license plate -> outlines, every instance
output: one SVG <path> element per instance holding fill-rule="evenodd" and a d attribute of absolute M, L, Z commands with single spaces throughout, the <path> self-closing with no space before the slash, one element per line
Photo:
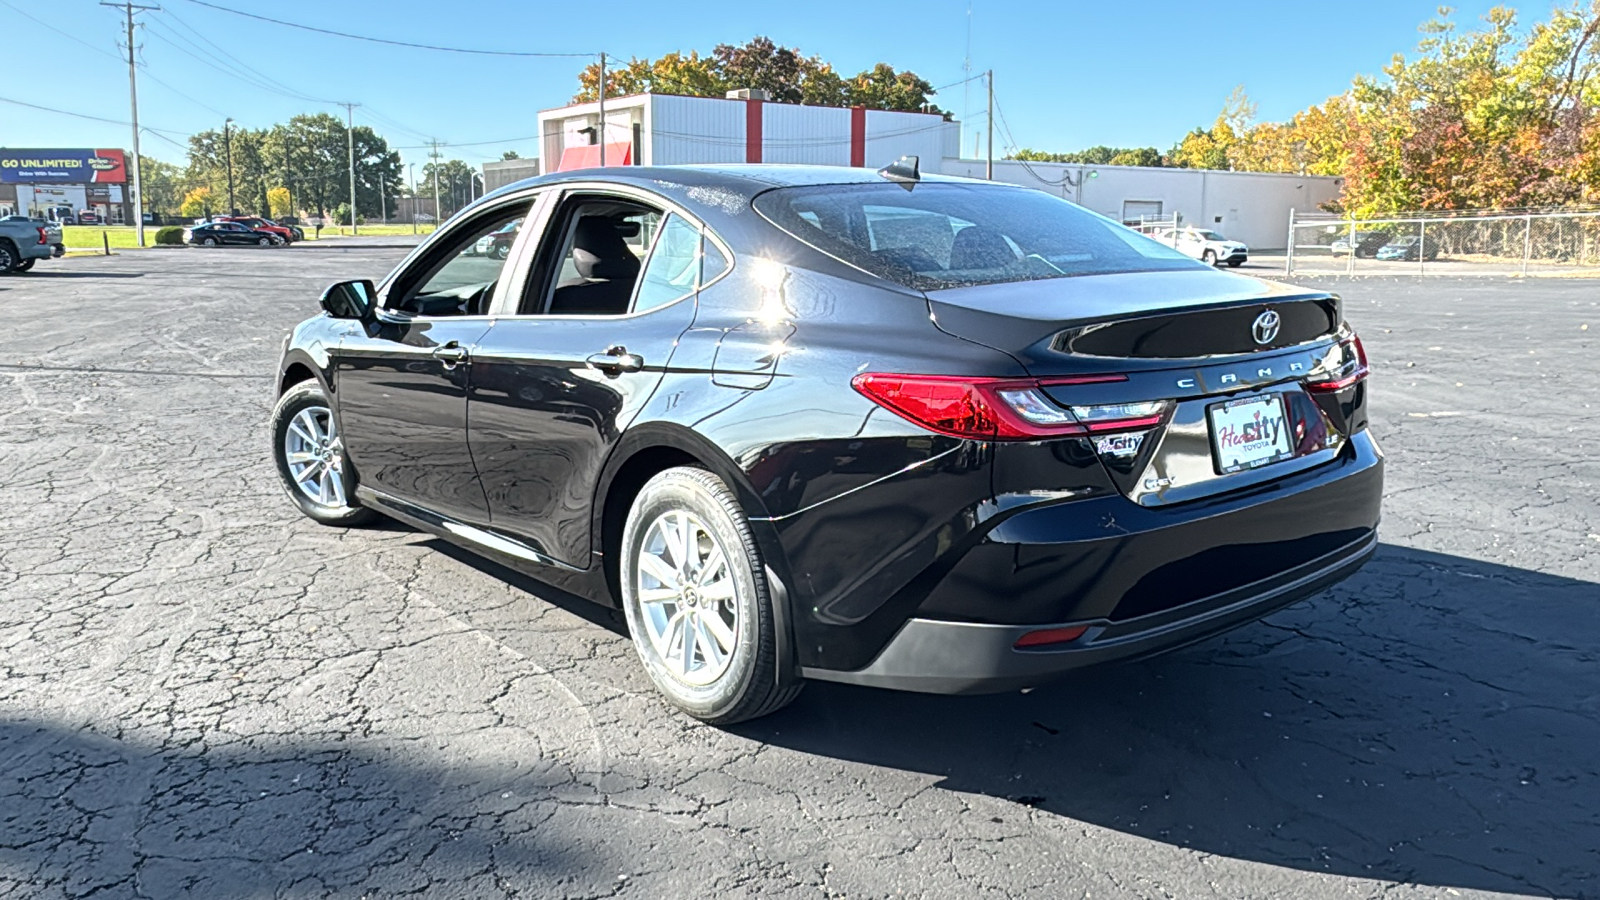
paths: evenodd
<path fill-rule="evenodd" d="M 1252 469 L 1289 458 L 1294 455 L 1283 402 L 1277 393 L 1214 404 L 1207 408 L 1215 466 L 1220 475 Z"/>

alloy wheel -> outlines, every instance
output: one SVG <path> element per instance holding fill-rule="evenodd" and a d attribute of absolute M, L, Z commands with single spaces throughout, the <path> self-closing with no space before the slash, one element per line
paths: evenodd
<path fill-rule="evenodd" d="M 663 513 L 647 529 L 634 574 L 643 621 L 650 643 L 674 679 L 699 688 L 716 681 L 726 672 L 734 656 L 739 632 L 739 605 L 733 576 L 725 549 L 704 522 L 693 513 L 679 509 Z"/>
<path fill-rule="evenodd" d="M 308 498 L 321 506 L 336 509 L 348 506 L 345 490 L 342 443 L 335 420 L 327 407 L 309 406 L 300 410 L 291 421 L 285 434 L 283 449 L 286 463 L 295 486 Z"/>

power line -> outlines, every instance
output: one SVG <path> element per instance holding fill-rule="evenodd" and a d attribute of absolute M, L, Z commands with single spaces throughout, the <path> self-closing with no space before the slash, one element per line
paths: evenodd
<path fill-rule="evenodd" d="M 79 113 L 35 104 L 4 97 L 0 97 L 0 102 L 29 108 L 41 111 L 94 121 L 125 126 L 131 126 L 132 122 Z M 186 138 L 190 136 L 186 133 L 174 130 L 157 129 L 146 126 L 141 126 L 141 131 L 170 134 Z"/>
<path fill-rule="evenodd" d="M 120 63 L 125 62 L 122 58 L 101 47 L 84 40 L 33 16 L 9 2 L 5 0 L 0 0 L 0 6 L 5 6 L 17 14 L 47 29 L 71 40 L 100 54 L 116 60 Z"/>
<path fill-rule="evenodd" d="M 374 43 L 418 49 L 465 54 L 514 57 L 545 58 L 565 58 L 594 57 L 597 53 L 559 53 L 508 51 L 453 47 L 415 43 L 374 37 L 343 32 L 267 17 L 198 0 L 186 0 L 196 5 L 260 21 L 311 32 Z"/>

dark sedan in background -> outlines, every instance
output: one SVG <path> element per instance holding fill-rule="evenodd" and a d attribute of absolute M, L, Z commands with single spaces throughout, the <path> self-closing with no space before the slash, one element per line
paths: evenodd
<path fill-rule="evenodd" d="M 345 526 L 385 513 L 624 613 L 642 665 L 676 706 L 708 722 L 737 722 L 784 706 L 810 678 L 942 693 L 1027 688 L 1077 666 L 1161 652 L 1251 621 L 1352 574 L 1375 549 L 1384 458 L 1367 428 L 1367 359 L 1337 296 L 1224 273 L 1045 192 L 921 174 L 908 159 L 883 170 L 762 166 L 603 169 L 544 176 L 497 191 L 457 215 L 380 283 L 336 283 L 284 344 L 270 441 L 288 496 L 316 521 Z M 520 217 L 524 223 L 503 260 L 463 252 Z"/>
<path fill-rule="evenodd" d="M 196 225 L 185 230 L 185 241 L 190 244 L 200 246 L 237 245 L 253 245 L 265 247 L 284 244 L 283 238 L 270 232 L 257 230 L 236 222 L 224 222 L 220 221 Z"/>

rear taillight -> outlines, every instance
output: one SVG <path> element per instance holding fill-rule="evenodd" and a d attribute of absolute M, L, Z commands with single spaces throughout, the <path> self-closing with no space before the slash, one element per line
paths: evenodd
<path fill-rule="evenodd" d="M 48 236 L 47 229 L 43 227 L 37 227 L 38 237 L 37 243 L 41 245 L 48 244 Z"/>
<path fill-rule="evenodd" d="M 1350 387 L 1366 378 L 1369 373 L 1368 361 L 1360 337 L 1352 333 L 1334 346 L 1305 384 L 1306 389 L 1315 392 L 1334 392 Z"/>
<path fill-rule="evenodd" d="M 1161 422 L 1171 404 L 1167 401 L 1062 408 L 1041 390 L 1048 385 L 1077 384 L 1127 381 L 1124 375 L 1102 375 L 1049 379 L 1014 379 L 869 373 L 851 379 L 855 389 L 879 405 L 928 430 L 949 436 L 974 439 L 1022 441 L 1150 428 Z"/>

